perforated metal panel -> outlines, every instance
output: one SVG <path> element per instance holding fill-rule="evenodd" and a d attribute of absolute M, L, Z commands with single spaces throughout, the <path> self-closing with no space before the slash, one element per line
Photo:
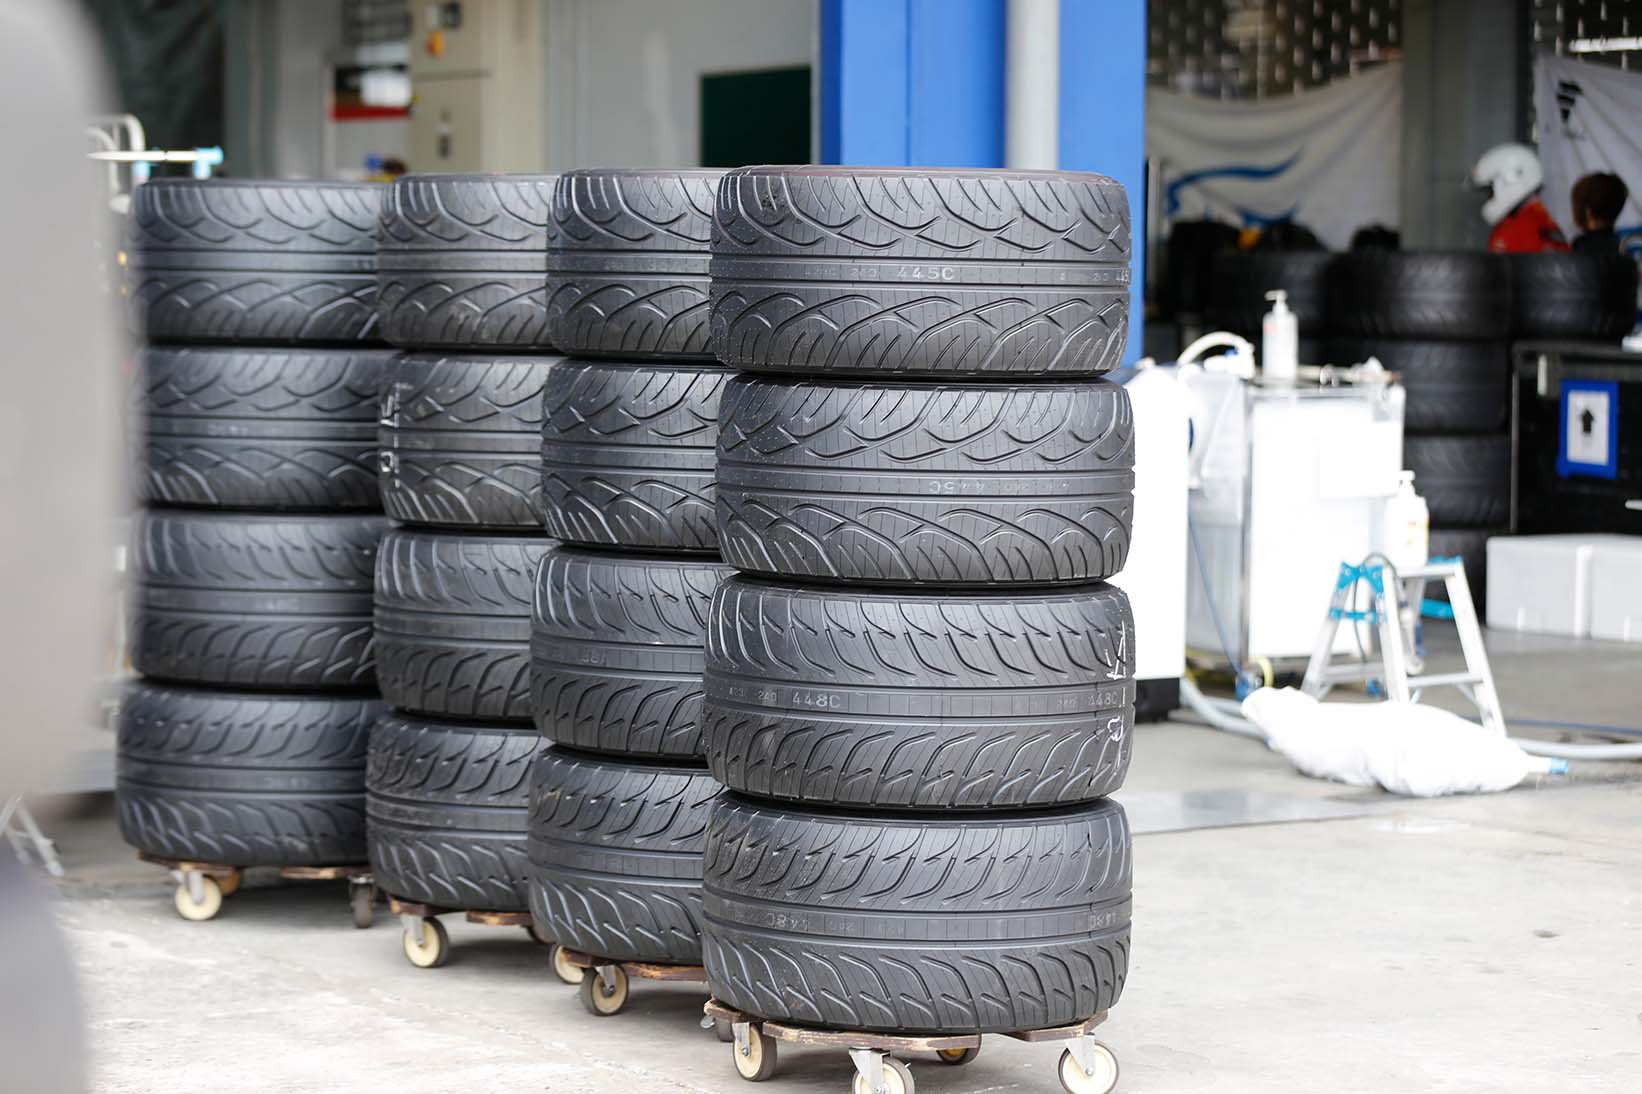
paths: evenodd
<path fill-rule="evenodd" d="M 403 41 L 410 36 L 410 12 L 407 0 L 345 0 L 342 6 L 343 42 L 347 47 Z"/>
<path fill-rule="evenodd" d="M 1530 13 L 1533 48 L 1574 56 L 1581 60 L 1612 64 L 1625 69 L 1642 69 L 1642 4 L 1634 0 L 1532 0 Z"/>
<path fill-rule="evenodd" d="M 1267 98 L 1316 87 L 1401 55 L 1402 0 L 1148 0 L 1148 80 L 1151 85 L 1218 98 Z"/>

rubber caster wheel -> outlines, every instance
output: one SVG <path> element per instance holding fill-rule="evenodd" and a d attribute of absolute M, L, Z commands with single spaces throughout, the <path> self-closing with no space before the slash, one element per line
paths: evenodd
<path fill-rule="evenodd" d="M 936 1055 L 941 1063 L 951 1066 L 959 1066 L 966 1065 L 978 1056 L 980 1049 L 979 1045 L 965 1048 L 937 1050 Z"/>
<path fill-rule="evenodd" d="M 243 879 L 243 870 L 235 869 L 230 873 L 218 876 L 216 880 L 224 898 L 233 896 L 241 887 Z"/>
<path fill-rule="evenodd" d="M 373 925 L 375 918 L 375 908 L 377 896 L 374 886 L 355 886 L 349 896 L 353 925 L 359 929 L 366 929 Z"/>
<path fill-rule="evenodd" d="M 777 1042 L 763 1034 L 757 1027 L 749 1025 L 748 1031 L 747 1050 L 745 1055 L 738 1046 L 732 1048 L 732 1055 L 737 1073 L 745 1080 L 752 1082 L 763 1082 L 774 1074 L 777 1062 Z M 732 1025 L 731 1043 L 735 1039 Z"/>
<path fill-rule="evenodd" d="M 174 893 L 174 905 L 177 912 L 183 919 L 193 922 L 203 922 L 215 918 L 221 910 L 225 896 L 223 889 L 215 878 L 203 875 L 198 878 L 200 899 L 195 899 L 190 887 L 186 882 L 177 886 Z"/>
<path fill-rule="evenodd" d="M 713 1030 L 716 1038 L 721 1043 L 734 1044 L 734 1032 L 733 1025 L 729 1019 L 715 1017 Z"/>
<path fill-rule="evenodd" d="M 565 983 L 574 986 L 582 985 L 586 980 L 587 971 L 584 967 L 570 963 L 566 958 L 564 948 L 554 942 L 550 950 L 550 959 L 552 970 L 559 979 Z"/>
<path fill-rule="evenodd" d="M 627 974 L 618 966 L 614 966 L 608 987 L 604 974 L 598 970 L 585 970 L 578 992 L 578 998 L 587 1011 L 596 1016 L 609 1016 L 619 1013 L 626 1006 L 629 996 L 629 983 Z"/>
<path fill-rule="evenodd" d="M 1119 1073 L 1118 1064 L 1114 1053 L 1104 1044 L 1095 1041 L 1089 1054 L 1093 1070 L 1087 1072 L 1070 1049 L 1064 1050 L 1059 1060 L 1058 1075 L 1063 1089 L 1069 1094 L 1108 1094 L 1117 1087 Z"/>
<path fill-rule="evenodd" d="M 448 959 L 450 947 L 447 932 L 443 924 L 436 918 L 428 917 L 421 920 L 422 940 L 419 945 L 414 931 L 408 930 L 404 931 L 403 944 L 405 955 L 412 965 L 419 968 L 436 968 L 445 964 Z"/>
<path fill-rule="evenodd" d="M 882 1079 L 884 1094 L 914 1094 L 915 1086 L 910 1067 L 903 1061 L 886 1057 L 883 1061 L 883 1075 Z M 852 1081 L 852 1094 L 875 1094 L 866 1078 L 857 1071 Z"/>

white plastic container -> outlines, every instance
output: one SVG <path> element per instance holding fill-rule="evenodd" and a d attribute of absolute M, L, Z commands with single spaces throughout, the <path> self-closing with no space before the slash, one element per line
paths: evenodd
<path fill-rule="evenodd" d="M 1273 301 L 1273 307 L 1263 316 L 1261 375 L 1265 383 L 1293 385 L 1297 376 L 1298 359 L 1298 329 L 1297 316 L 1287 307 L 1285 290 L 1273 290 L 1265 294 L 1266 299 Z"/>
<path fill-rule="evenodd" d="M 1589 552 L 1590 634 L 1593 638 L 1642 644 L 1642 536 L 1614 536 L 1602 537 L 1591 545 Z"/>
<path fill-rule="evenodd" d="M 1422 566 L 1429 560 L 1429 513 L 1426 501 L 1415 491 L 1413 471 L 1404 470 L 1400 473 L 1397 491 L 1383 502 L 1379 549 L 1398 570 Z"/>
<path fill-rule="evenodd" d="M 1533 536 L 1501 536 L 1487 541 L 1487 620 L 1490 628 L 1573 637 L 1593 637 L 1592 607 L 1601 596 L 1594 589 L 1591 562 L 1596 549 L 1609 544 L 1617 551 L 1635 542 L 1634 537 L 1597 534 L 1569 534 Z M 1642 554 L 1629 554 L 1631 567 L 1642 561 Z"/>

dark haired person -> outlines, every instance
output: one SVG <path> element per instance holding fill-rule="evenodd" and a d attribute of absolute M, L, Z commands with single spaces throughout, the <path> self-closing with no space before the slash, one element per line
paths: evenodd
<path fill-rule="evenodd" d="M 1574 224 L 1583 233 L 1574 240 L 1573 249 L 1581 253 L 1615 253 L 1620 245 L 1614 228 L 1629 196 L 1625 183 L 1616 175 L 1609 173 L 1593 173 L 1580 178 L 1571 189 L 1571 201 Z"/>

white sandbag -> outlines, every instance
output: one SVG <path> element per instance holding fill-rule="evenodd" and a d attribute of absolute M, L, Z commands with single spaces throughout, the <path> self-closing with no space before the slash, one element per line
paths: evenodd
<path fill-rule="evenodd" d="M 1287 756 L 1301 773 L 1360 786 L 1378 785 L 1393 793 L 1421 797 L 1509 789 L 1529 774 L 1552 772 L 1553 762 L 1527 754 L 1502 735 L 1445 710 L 1416 703 L 1321 702 L 1292 688 L 1261 688 L 1242 701 L 1243 716 L 1265 733 L 1269 746 Z"/>

